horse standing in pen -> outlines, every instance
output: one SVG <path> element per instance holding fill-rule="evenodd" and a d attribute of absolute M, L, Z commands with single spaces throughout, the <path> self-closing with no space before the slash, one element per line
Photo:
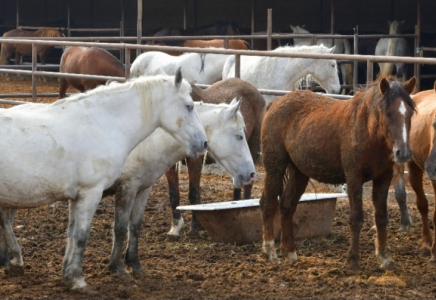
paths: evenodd
<path fill-rule="evenodd" d="M 436 233 L 431 236 L 430 226 L 428 220 L 429 209 L 428 208 L 428 201 L 423 188 L 423 177 L 424 172 L 430 180 L 434 191 L 434 195 L 436 195 L 436 114 L 436 81 L 433 89 L 420 92 L 411 97 L 416 104 L 417 114 L 412 117 L 412 127 L 410 133 L 410 145 L 413 153 L 412 158 L 407 164 L 409 181 L 412 188 L 416 195 L 416 204 L 421 216 L 422 225 L 421 238 L 421 247 L 420 251 L 424 254 L 431 253 L 430 262 L 436 265 Z M 406 193 L 403 175 L 403 166 L 398 166 L 399 172 L 399 176 L 394 185 L 395 189 L 395 197 L 401 208 L 401 214 L 402 226 L 408 229 L 411 225 L 410 216 L 407 209 L 406 198 Z M 436 209 L 432 218 L 433 226 L 436 227 Z"/>
<path fill-rule="evenodd" d="M 274 243 L 273 218 L 276 213 L 280 213 L 282 230 L 281 237 L 282 255 L 293 263 L 297 262 L 297 256 L 293 231 L 293 217 L 299 201 L 311 178 L 323 183 L 336 184 L 346 183 L 350 206 L 351 243 L 348 253 L 347 264 L 353 269 L 359 269 L 359 237 L 363 222 L 362 196 L 364 183 L 372 179 L 373 184 L 373 200 L 377 233 L 376 242 L 376 255 L 383 269 L 396 266 L 387 251 L 387 226 L 388 222 L 387 201 L 388 190 L 392 179 L 394 163 L 403 163 L 409 160 L 412 154 L 409 144 L 409 133 L 415 106 L 410 96 L 416 85 L 415 77 L 403 84 L 392 78 L 381 78 L 347 101 L 338 100 L 319 95 L 309 91 L 295 91 L 273 101 L 265 113 L 261 134 L 262 155 L 265 172 L 264 187 L 260 202 L 263 224 L 263 250 L 269 259 L 277 259 Z"/>
<path fill-rule="evenodd" d="M 91 75 L 95 75 L 119 77 L 125 77 L 125 69 L 123 64 L 113 55 L 104 49 L 92 47 L 91 48 L 85 47 L 70 46 L 66 48 L 62 55 L 60 63 L 60 73 L 69 73 Z M 67 89 L 70 85 L 82 92 L 93 89 L 99 85 L 103 85 L 107 82 L 103 80 L 80 78 L 71 78 L 59 77 L 59 98 L 65 98 Z"/>
<path fill-rule="evenodd" d="M 32 56 L 32 44 L 24 44 L 2 43 L 0 55 L 0 65 L 4 65 L 9 64 L 12 55 L 15 51 L 15 65 L 20 64 L 22 56 Z M 14 29 L 4 33 L 3 37 L 13 38 L 15 37 L 19 38 L 42 37 L 60 37 L 64 36 L 60 29 L 50 28 L 41 29 L 34 31 L 26 31 L 19 29 Z M 46 57 L 52 50 L 55 47 L 51 45 L 36 45 L 36 51 L 42 65 L 46 63 Z"/>
<path fill-rule="evenodd" d="M 138 78 L 121 84 L 117 83 L 99 87 L 86 93 L 59 100 L 50 105 L 31 103 L 7 109 L 0 110 L 2 126 L 0 128 L 3 138 L 0 143 L 3 149 L 0 156 L 0 166 L 3 171 L 0 176 L 0 226 L 5 237 L 11 256 L 6 268 L 8 274 L 15 275 L 23 273 L 24 269 L 22 254 L 11 225 L 16 208 L 29 208 L 49 204 L 56 201 L 69 201 L 69 222 L 67 232 L 67 243 L 62 270 L 62 278 L 74 289 L 87 287 L 83 275 L 83 256 L 93 216 L 101 199 L 103 191 L 111 186 L 119 176 L 129 153 L 158 127 L 163 128 L 185 147 L 189 156 L 196 156 L 205 151 L 208 145 L 205 131 L 194 108 L 194 103 L 189 94 L 191 89 L 189 83 L 183 80 L 179 69 L 174 77 L 163 75 L 145 78 Z"/>
<path fill-rule="evenodd" d="M 410 51 L 408 47 L 407 42 L 405 38 L 383 38 L 378 41 L 376 46 L 375 53 L 376 56 L 406 56 L 410 55 Z M 401 78 L 405 81 L 407 77 L 407 67 L 405 63 L 399 62 L 394 63 L 379 63 L 380 71 L 380 76 L 387 76 L 394 73 L 394 66 L 396 71 L 395 74 L 398 78 Z M 401 34 L 401 26 L 405 21 L 400 22 L 395 20 L 395 21 L 389 23 L 389 35 Z"/>
<path fill-rule="evenodd" d="M 245 123 L 245 138 L 241 136 L 236 137 L 235 143 L 246 139 L 249 147 L 252 159 L 256 163 L 260 153 L 260 130 L 264 112 L 265 104 L 264 98 L 256 88 L 250 84 L 238 78 L 229 78 L 218 82 L 203 90 L 193 85 L 191 95 L 194 100 L 203 101 L 207 103 L 229 103 L 235 98 L 242 100 L 241 110 Z M 169 198 L 171 204 L 173 220 L 171 229 L 167 235 L 173 238 L 179 236 L 184 222 L 180 212 L 176 209 L 180 202 L 179 180 L 176 166 L 172 166 L 165 175 L 167 179 L 170 193 Z M 187 158 L 186 162 L 189 178 L 189 191 L 188 196 L 190 204 L 201 204 L 201 198 L 200 184 L 201 172 L 204 163 L 210 163 L 214 161 L 208 155 L 205 160 L 203 156 L 198 158 Z M 188 236 L 195 237 L 199 235 L 199 231 L 202 227 L 195 215 L 193 213 Z M 251 178 L 245 180 L 245 184 L 243 184 L 244 194 L 244 199 L 250 199 L 254 178 L 254 172 Z M 233 194 L 233 200 L 241 200 L 241 184 L 235 184 Z"/>
<path fill-rule="evenodd" d="M 340 91 L 340 84 L 337 69 L 337 65 L 335 60 L 327 59 L 301 58 L 283 57 L 241 56 L 240 71 L 240 78 L 259 89 L 294 90 L 294 84 L 300 79 L 310 74 L 327 92 L 335 94 Z M 272 52 L 283 53 L 305 53 L 328 54 L 333 53 L 334 48 L 328 48 L 322 45 L 315 45 L 313 46 L 295 46 L 297 47 L 285 46 L 277 48 Z M 235 77 L 235 59 L 232 55 L 226 62 L 222 71 L 222 78 L 225 79 Z M 270 95 L 263 95 L 267 104 L 272 101 L 277 97 Z"/>

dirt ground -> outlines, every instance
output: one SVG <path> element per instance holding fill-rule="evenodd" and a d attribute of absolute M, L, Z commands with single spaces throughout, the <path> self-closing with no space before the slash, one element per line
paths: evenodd
<path fill-rule="evenodd" d="M 301 240 L 297 245 L 299 261 L 291 267 L 286 260 L 268 261 L 261 255 L 261 242 L 240 246 L 212 242 L 205 231 L 201 232 L 202 238 L 192 240 L 187 237 L 187 225 L 179 241 L 167 241 L 166 234 L 170 227 L 171 217 L 166 181 L 163 177 L 154 187 L 144 218 L 139 249 L 140 259 L 147 272 L 146 279 L 123 282 L 111 275 L 108 271 L 112 234 L 114 200 L 111 196 L 102 199 L 93 221 L 90 235 L 84 257 L 84 277 L 94 292 L 82 293 L 68 290 L 61 278 L 61 265 L 65 247 L 68 207 L 66 203 L 56 203 L 38 208 L 21 210 L 17 213 L 14 229 L 22 248 L 25 264 L 25 274 L 21 277 L 9 277 L 1 272 L 0 299 L 254 299 L 420 299 L 436 297 L 436 266 L 427 264 L 428 258 L 418 254 L 418 244 L 420 236 L 420 218 L 413 199 L 409 199 L 409 206 L 414 224 L 410 232 L 400 232 L 399 227 L 399 208 L 393 200 L 389 201 L 390 222 L 388 232 L 391 254 L 399 267 L 395 272 L 382 270 L 375 259 L 374 248 L 375 232 L 370 230 L 373 224 L 373 210 L 370 197 L 364 199 L 365 222 L 360 237 L 361 271 L 353 272 L 344 267 L 350 237 L 348 225 L 349 207 L 347 198 L 338 198 L 331 234 L 325 238 Z M 227 175 L 222 176 L 206 174 L 202 177 L 202 202 L 229 201 L 232 196 L 232 185 Z M 0 93 L 30 93 L 30 81 L 6 80 L 0 79 Z M 38 82 L 38 92 L 57 92 L 57 81 Z M 182 204 L 187 204 L 187 193 L 188 183 L 186 174 L 181 174 Z M 330 191 L 326 185 L 314 183 L 308 187 L 308 192 L 325 192 Z M 261 197 L 262 183 L 259 179 L 253 189 L 253 198 Z M 190 214 L 184 212 L 185 222 L 190 222 Z M 429 210 L 433 213 L 433 198 L 431 197 Z M 426 182 L 427 193 L 434 194 Z M 44 99 L 48 103 L 54 99 Z"/>

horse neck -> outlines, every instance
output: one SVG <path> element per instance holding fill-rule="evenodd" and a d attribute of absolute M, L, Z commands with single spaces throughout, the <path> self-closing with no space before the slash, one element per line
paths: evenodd
<path fill-rule="evenodd" d="M 285 73 L 281 74 L 279 75 L 288 82 L 288 89 L 292 90 L 295 83 L 300 79 L 314 72 L 313 71 L 316 66 L 316 59 L 312 59 L 290 58 L 282 58 L 285 59 L 284 64 L 280 64 L 285 68 Z M 287 79 L 282 75 L 284 74 L 288 74 L 289 78 Z M 288 65 L 292 65 L 292 70 L 289 70 Z M 280 62 L 277 60 L 276 64 Z"/>

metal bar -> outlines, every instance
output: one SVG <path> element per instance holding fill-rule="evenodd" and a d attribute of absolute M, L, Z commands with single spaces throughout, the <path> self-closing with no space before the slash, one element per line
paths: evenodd
<path fill-rule="evenodd" d="M 4 97 L 21 98 L 31 98 L 32 96 L 32 94 L 30 93 L 23 93 L 21 94 L 0 94 L 0 97 Z M 57 93 L 39 93 L 38 92 L 37 97 L 57 97 L 60 95 Z"/>
<path fill-rule="evenodd" d="M 137 10 L 138 8 L 137 15 L 137 39 L 136 43 L 139 44 L 141 44 L 142 31 L 142 25 L 143 7 L 143 1 L 141 0 L 137 0 Z M 136 52 L 136 56 L 138 56 L 141 54 L 141 50 L 137 48 Z"/>
<path fill-rule="evenodd" d="M 186 30 L 187 28 L 187 0 L 184 0 L 184 4 L 183 17 L 183 29 Z"/>
<path fill-rule="evenodd" d="M 68 37 L 71 37 L 71 23 L 70 6 L 70 0 L 68 0 L 67 5 L 68 5 L 67 8 L 67 33 Z"/>
<path fill-rule="evenodd" d="M 0 68 L 11 69 L 31 69 L 33 65 L 29 64 L 29 65 L 22 64 L 20 65 L 0 65 Z M 60 64 L 53 64 L 47 65 L 37 64 L 37 68 L 40 69 L 59 69 Z"/>
<path fill-rule="evenodd" d="M 19 0 L 15 0 L 17 1 L 16 4 L 16 27 L 18 30 L 20 22 L 19 17 Z"/>
<path fill-rule="evenodd" d="M 369 60 L 367 62 L 367 76 L 366 80 L 367 84 L 368 84 L 373 81 L 373 62 Z"/>
<path fill-rule="evenodd" d="M 356 92 L 356 91 L 358 80 L 358 62 L 356 61 L 354 61 L 353 66 L 353 90 L 355 94 Z M 353 30 L 355 31 L 354 38 L 354 54 L 352 55 L 357 55 L 358 53 L 358 26 L 355 26 L 357 27 Z"/>
<path fill-rule="evenodd" d="M 230 39 L 226 38 L 224 40 L 224 48 L 227 49 L 229 48 L 229 40 Z"/>
<path fill-rule="evenodd" d="M 130 72 L 131 50 L 129 49 L 125 49 L 125 77 L 126 79 L 130 77 Z"/>
<path fill-rule="evenodd" d="M 36 78 L 35 74 L 37 61 L 37 49 L 36 44 L 32 44 L 32 102 L 36 102 L 37 101 L 36 94 Z"/>
<path fill-rule="evenodd" d="M 423 52 L 424 51 L 436 52 L 436 48 L 428 47 L 422 47 L 420 48 Z"/>
<path fill-rule="evenodd" d="M 335 19 L 334 17 L 335 13 L 334 8 L 335 10 L 334 1 L 335 0 L 331 0 L 330 4 L 331 10 L 331 16 L 330 33 L 333 34 L 334 34 L 334 29 Z"/>
<path fill-rule="evenodd" d="M 235 77 L 240 78 L 240 63 L 241 63 L 240 59 L 240 55 L 235 55 Z"/>
<path fill-rule="evenodd" d="M 255 0 L 252 0 L 251 20 L 251 34 L 252 36 L 255 31 L 255 23 L 256 5 Z M 253 50 L 254 46 L 254 39 L 251 39 L 251 47 Z"/>
<path fill-rule="evenodd" d="M 49 40 L 37 40 L 4 38 L 0 38 L 0 43 L 36 44 L 45 45 L 74 46 L 94 47 L 118 49 L 122 48 L 131 49 L 140 49 L 146 51 L 167 51 L 186 52 L 209 53 L 233 55 L 237 54 L 241 55 L 254 56 L 287 57 L 305 58 L 326 59 L 361 61 L 365 62 L 370 59 L 374 62 L 400 62 L 409 63 L 436 64 L 436 58 L 420 58 L 412 57 L 390 56 L 357 55 L 353 54 L 326 54 L 304 53 L 282 53 L 271 51 L 245 50 L 214 48 L 175 47 L 169 46 L 161 46 L 143 45 L 119 43 L 76 42 L 72 42 Z"/>
<path fill-rule="evenodd" d="M 72 32 L 119 32 L 121 29 L 121 27 L 117 28 L 73 28 L 69 30 Z"/>
<path fill-rule="evenodd" d="M 417 24 L 415 30 L 416 37 L 415 40 L 416 45 L 415 46 L 415 56 L 419 56 L 418 49 L 420 48 L 421 42 L 421 0 L 417 0 Z M 415 64 L 415 74 L 417 81 L 416 87 L 416 91 L 420 92 L 421 82 L 420 78 L 421 80 L 420 74 L 421 76 L 421 67 L 419 64 Z"/>
<path fill-rule="evenodd" d="M 26 104 L 30 103 L 28 102 L 14 100 L 0 99 L 0 104 L 15 105 Z"/>
<path fill-rule="evenodd" d="M 126 81 L 126 78 L 122 77 L 107 76 L 78 74 L 76 73 L 60 73 L 54 72 L 40 71 L 37 71 L 33 72 L 35 76 L 49 76 L 58 77 L 73 78 L 77 78 L 81 79 L 81 78 L 85 79 L 106 80 L 106 81 L 110 80 L 123 82 Z"/>
<path fill-rule="evenodd" d="M 267 49 L 268 51 L 272 49 L 272 38 L 271 40 L 272 32 L 272 9 L 268 9 L 267 22 Z"/>

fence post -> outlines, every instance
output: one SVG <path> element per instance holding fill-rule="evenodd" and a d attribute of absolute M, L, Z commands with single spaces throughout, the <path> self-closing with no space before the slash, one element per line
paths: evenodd
<path fill-rule="evenodd" d="M 357 85 L 358 79 L 358 61 L 355 60 L 353 63 L 353 94 L 357 93 L 356 92 Z M 354 27 L 354 54 L 358 54 L 358 27 L 357 25 L 355 29 Z"/>
<path fill-rule="evenodd" d="M 267 24 L 267 49 L 269 52 L 272 48 L 272 43 L 271 39 L 272 31 L 272 9 L 268 9 L 268 14 L 267 19 L 268 17 Z"/>
<path fill-rule="evenodd" d="M 125 47 L 125 77 L 127 80 L 130 76 L 130 63 L 131 49 Z"/>
<path fill-rule="evenodd" d="M 373 62 L 371 60 L 367 60 L 367 77 L 366 79 L 367 87 L 369 83 L 373 81 Z"/>
<path fill-rule="evenodd" d="M 240 56 L 241 55 L 237 54 L 235 56 L 235 77 L 240 78 Z"/>
<path fill-rule="evenodd" d="M 32 102 L 36 102 L 36 77 L 34 74 L 35 70 L 36 72 L 37 59 L 37 55 L 36 46 L 33 42 L 32 44 L 32 76 L 31 74 L 32 82 Z"/>

